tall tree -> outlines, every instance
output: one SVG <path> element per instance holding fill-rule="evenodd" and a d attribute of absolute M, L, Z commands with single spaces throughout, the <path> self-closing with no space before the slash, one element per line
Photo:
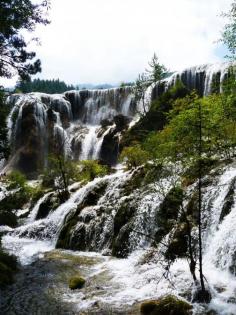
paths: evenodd
<path fill-rule="evenodd" d="M 49 7 L 49 1 L 45 0 L 38 4 L 31 3 L 34 1 L 26 0 L 1 0 L 0 7 L 0 15 L 1 19 L 0 28 L 0 77 L 10 78 L 15 75 L 19 75 L 22 79 L 28 79 L 31 75 L 35 74 L 41 70 L 41 63 L 39 59 L 35 60 L 34 59 L 36 55 L 35 52 L 29 51 L 27 49 L 27 43 L 23 33 L 25 31 L 33 32 L 38 24 L 42 24 L 47 25 L 49 21 L 46 16 L 46 13 Z"/>
<path fill-rule="evenodd" d="M 229 12 L 225 13 L 222 15 L 228 19 L 228 23 L 224 26 L 224 28 L 222 32 L 222 36 L 221 41 L 225 44 L 228 49 L 230 53 L 230 56 L 226 56 L 232 59 L 235 59 L 236 57 L 236 0 L 234 0 L 232 4 L 231 3 L 231 8 Z"/>
<path fill-rule="evenodd" d="M 154 54 L 151 60 L 148 64 L 149 65 L 149 69 L 145 69 L 147 70 L 141 74 L 139 74 L 137 79 L 136 80 L 134 85 L 133 90 L 135 97 L 136 102 L 140 102 L 143 109 L 144 116 L 147 113 L 149 105 L 149 100 L 147 100 L 146 95 L 147 88 L 153 84 L 157 84 L 157 82 L 161 80 L 165 77 L 167 69 L 166 68 L 163 64 L 159 63 L 158 57 L 157 57 L 155 53 Z"/>

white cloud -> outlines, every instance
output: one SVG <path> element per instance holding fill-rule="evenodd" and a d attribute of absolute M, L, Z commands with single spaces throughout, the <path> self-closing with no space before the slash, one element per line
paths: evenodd
<path fill-rule="evenodd" d="M 45 27 L 39 27 L 37 32 L 41 39 L 42 45 L 36 49 L 43 65 L 42 78 L 59 78 L 71 83 L 89 82 L 94 83 L 127 81 L 135 79 L 138 73 L 143 71 L 155 50 L 160 59 L 169 69 L 173 70 L 197 64 L 218 61 L 215 51 L 217 46 L 215 42 L 220 36 L 220 31 L 224 22 L 220 16 L 221 11 L 227 11 L 232 0 L 69 0 L 65 1 L 59 0 L 52 0 L 52 7 L 50 15 L 52 23 Z"/>

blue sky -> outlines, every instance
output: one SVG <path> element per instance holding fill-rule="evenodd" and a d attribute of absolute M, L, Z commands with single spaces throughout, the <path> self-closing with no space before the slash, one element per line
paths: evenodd
<path fill-rule="evenodd" d="M 50 13 L 51 25 L 38 27 L 36 33 L 41 39 L 41 46 L 34 47 L 43 64 L 43 71 L 40 75 L 41 78 L 59 78 L 69 83 L 117 83 L 123 81 L 133 81 L 145 68 L 155 51 L 161 60 L 169 70 L 178 70 L 198 64 L 220 62 L 225 54 L 225 50 L 217 41 L 225 21 L 219 14 L 228 11 L 232 0 L 103 0 L 52 0 L 52 7 Z"/>

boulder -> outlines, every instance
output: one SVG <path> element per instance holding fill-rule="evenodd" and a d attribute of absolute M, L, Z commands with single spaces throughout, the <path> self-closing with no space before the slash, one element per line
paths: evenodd
<path fill-rule="evenodd" d="M 172 295 L 168 295 L 166 296 L 161 298 L 157 300 L 151 300 L 143 302 L 140 307 L 141 315 L 191 315 L 192 313 L 192 305 L 184 301 L 179 299 L 176 297 Z"/>

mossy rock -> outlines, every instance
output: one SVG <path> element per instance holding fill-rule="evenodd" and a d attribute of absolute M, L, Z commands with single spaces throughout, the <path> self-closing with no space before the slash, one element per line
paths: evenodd
<path fill-rule="evenodd" d="M 115 238 L 114 239 L 112 243 L 112 255 L 118 258 L 127 258 L 131 251 L 129 237 L 132 230 L 132 226 L 131 223 L 127 223 L 127 224 L 123 226 L 121 230 L 119 232 L 118 236 Z"/>
<path fill-rule="evenodd" d="M 128 195 L 127 196 L 133 193 L 134 191 L 135 190 L 140 188 L 144 182 L 144 179 L 146 175 L 147 171 L 148 170 L 144 167 L 138 167 L 133 173 L 131 179 L 127 181 L 123 187 L 124 193 L 124 195 Z"/>
<path fill-rule="evenodd" d="M 186 223 L 181 223 L 174 232 L 169 243 L 166 251 L 165 254 L 166 259 L 169 260 L 173 261 L 178 258 L 182 258 L 186 257 L 186 253 L 188 252 L 188 227 Z"/>
<path fill-rule="evenodd" d="M 173 187 L 169 192 L 161 204 L 158 211 L 157 210 L 156 221 L 158 228 L 158 229 L 155 236 L 156 242 L 159 243 L 163 237 L 169 233 L 172 228 L 178 217 L 180 206 L 182 205 L 183 199 L 183 192 L 182 188 L 178 187 Z"/>
<path fill-rule="evenodd" d="M 209 174 L 210 171 L 218 166 L 220 162 L 216 159 L 204 157 L 199 161 L 194 161 L 190 167 L 188 168 L 183 176 L 183 184 L 184 186 L 188 186 L 192 184 L 198 179 L 199 175 L 199 164 L 200 162 L 201 170 L 201 175 L 202 177 L 208 174 Z"/>
<path fill-rule="evenodd" d="M 85 280 L 85 279 L 79 276 L 76 276 L 72 277 L 69 281 L 69 288 L 72 290 L 84 288 L 82 287 L 84 286 L 86 281 Z"/>
<path fill-rule="evenodd" d="M 192 313 L 192 305 L 186 302 L 179 299 L 172 295 L 168 295 L 157 300 L 151 300 L 143 302 L 140 307 L 141 315 L 191 315 Z"/>
<path fill-rule="evenodd" d="M 6 225 L 12 228 L 15 228 L 17 225 L 17 216 L 11 212 L 9 211 L 1 211 L 0 209 L 0 226 L 2 226 Z"/>
<path fill-rule="evenodd" d="M 13 283 L 14 281 L 14 276 L 17 271 L 17 260 L 15 256 L 7 254 L 1 250 L 0 251 L 0 287 L 4 287 Z"/>
<path fill-rule="evenodd" d="M 45 201 L 40 204 L 37 215 L 36 216 L 36 220 L 42 219 L 47 217 L 50 212 L 54 210 L 60 205 L 60 201 L 58 197 L 53 193 L 51 193 L 46 199 Z"/>
<path fill-rule="evenodd" d="M 0 210 L 4 210 L 9 211 L 17 209 L 21 209 L 29 200 L 30 198 L 29 194 L 26 190 L 22 189 L 18 191 L 5 197 L 5 198 L 0 201 Z"/>
<path fill-rule="evenodd" d="M 77 219 L 75 218 L 70 218 L 63 226 L 61 230 L 57 241 L 56 248 L 70 249 L 70 245 L 71 233 L 74 228 L 75 227 L 77 223 Z"/>
<path fill-rule="evenodd" d="M 123 226 L 129 222 L 134 215 L 136 211 L 135 207 L 129 203 L 131 202 L 127 200 L 121 204 L 114 218 L 114 236 L 116 237 Z"/>

